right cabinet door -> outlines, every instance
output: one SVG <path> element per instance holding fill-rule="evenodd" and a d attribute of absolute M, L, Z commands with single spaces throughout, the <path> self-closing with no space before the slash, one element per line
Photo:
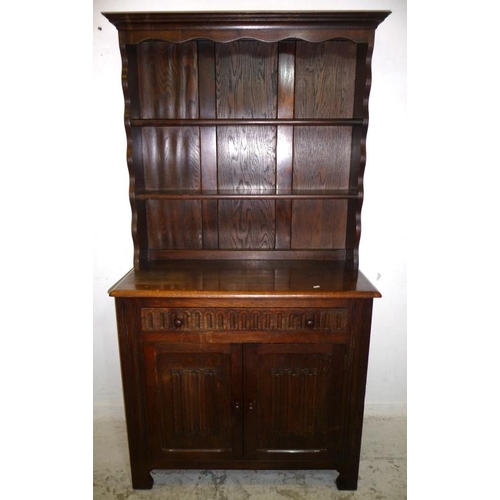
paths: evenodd
<path fill-rule="evenodd" d="M 245 458 L 261 460 L 335 460 L 339 457 L 340 449 L 344 394 L 344 386 L 345 344 L 333 344 L 260 344 L 244 346 L 245 394 Z"/>

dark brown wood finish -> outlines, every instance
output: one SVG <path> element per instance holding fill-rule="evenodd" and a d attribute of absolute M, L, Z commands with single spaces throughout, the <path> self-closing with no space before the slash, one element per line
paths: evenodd
<path fill-rule="evenodd" d="M 189 42 L 182 44 L 169 44 L 153 41 L 137 44 L 138 58 L 138 69 L 140 117 L 145 119 L 192 118 L 199 118 L 198 89 L 198 50 L 196 42 Z"/>
<path fill-rule="evenodd" d="M 109 292 L 112 297 L 150 297 L 173 298 L 179 297 L 210 298 L 226 297 L 234 301 L 237 297 L 254 299 L 262 295 L 269 298 L 278 297 L 289 297 L 305 299 L 374 298 L 382 296 L 360 271 L 352 268 L 343 261 L 333 262 L 326 262 L 319 260 L 304 260 L 278 261 L 266 260 L 261 261 L 247 260 L 240 261 L 220 259 L 218 260 L 176 260 L 169 262 L 151 262 L 148 269 L 132 270 L 111 288 Z"/>
<path fill-rule="evenodd" d="M 152 488 L 151 470 L 165 468 L 336 469 L 338 489 L 357 489 L 365 388 L 373 299 L 381 295 L 358 269 L 358 258 L 372 53 L 375 28 L 390 13 L 386 11 L 352 12 L 104 13 L 118 29 L 120 39 L 134 251 L 134 268 L 108 291 L 115 297 L 133 488 Z"/>
<path fill-rule="evenodd" d="M 340 451 L 341 417 L 344 411 L 342 397 L 345 354 L 345 344 L 327 343 L 329 344 L 282 344 L 276 345 L 262 344 L 245 346 L 245 457 L 251 460 L 276 460 L 291 461 L 308 459 L 315 460 L 338 460 Z"/>
<path fill-rule="evenodd" d="M 146 401 L 147 409 L 147 421 L 150 432 L 151 454 L 154 459 L 181 460 L 194 459 L 232 459 L 243 458 L 243 443 L 241 438 L 243 423 L 241 403 L 243 398 L 242 369 L 242 346 L 232 344 L 209 345 L 197 344 L 175 344 L 158 340 L 146 340 L 144 344 L 145 372 L 147 387 Z"/>
<path fill-rule="evenodd" d="M 132 299 L 117 299 L 115 302 L 117 318 L 121 368 L 127 427 L 132 479 L 133 488 L 148 489 L 152 488 L 153 482 L 150 474 L 146 419 L 144 400 L 144 390 L 143 365 L 137 333 L 140 327 L 137 322 L 139 318 L 136 313 L 136 302 Z"/>
<path fill-rule="evenodd" d="M 321 13 L 309 12 L 299 14 L 290 12 L 280 17 L 266 13 L 139 13 L 107 14 L 119 29 L 124 63 L 123 80 L 126 103 L 126 123 L 129 140 L 129 161 L 135 254 L 134 265 L 138 270 L 152 259 L 176 259 L 180 250 L 199 251 L 198 258 L 208 258 L 206 251 L 240 249 L 249 252 L 244 258 L 264 259 L 263 251 L 277 250 L 273 258 L 296 258 L 280 250 L 298 251 L 299 258 L 310 259 L 309 251 L 331 251 L 331 259 L 347 258 L 357 265 L 363 188 L 362 177 L 365 162 L 364 145 L 368 115 L 367 106 L 374 27 L 386 16 L 386 12 Z M 159 235 L 184 226 L 196 237 Z M 152 199 L 172 199 L 177 196 L 182 203 L 150 203 Z M 188 195 L 203 199 L 203 203 L 189 201 Z M 224 258 L 240 258 L 234 253 L 225 253 Z M 171 221 L 165 225 L 166 213 Z M 318 236 L 318 231 L 329 235 Z M 198 234 L 201 223 L 201 241 Z"/>
<path fill-rule="evenodd" d="M 198 41 L 198 48 L 199 53 L 198 66 L 200 101 L 200 119 L 216 120 L 215 74 L 215 43 L 208 41 Z M 201 159 L 202 187 L 203 192 L 217 192 L 217 130 L 215 126 L 205 126 L 200 128 Z M 218 239 L 218 208 L 216 199 L 207 199 L 202 202 L 203 248 L 208 249 L 217 249 L 219 244 Z"/>

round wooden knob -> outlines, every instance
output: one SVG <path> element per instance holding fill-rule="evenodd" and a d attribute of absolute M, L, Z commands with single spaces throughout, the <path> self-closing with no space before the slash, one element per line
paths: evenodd
<path fill-rule="evenodd" d="M 313 328 L 314 326 L 314 320 L 312 319 L 307 319 L 305 323 L 308 328 Z"/>
<path fill-rule="evenodd" d="M 183 326 L 183 319 L 179 318 L 176 318 L 174 321 L 174 326 L 177 328 L 179 328 Z"/>

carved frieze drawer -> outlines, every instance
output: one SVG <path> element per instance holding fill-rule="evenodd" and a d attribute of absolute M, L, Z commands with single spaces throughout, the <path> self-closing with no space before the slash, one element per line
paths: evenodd
<path fill-rule="evenodd" d="M 213 331 L 283 331 L 294 332 L 301 331 L 346 332 L 348 327 L 348 308 L 312 309 L 260 309 L 200 308 L 195 309 L 169 308 L 141 308 L 142 331 L 173 331 L 190 332 Z"/>

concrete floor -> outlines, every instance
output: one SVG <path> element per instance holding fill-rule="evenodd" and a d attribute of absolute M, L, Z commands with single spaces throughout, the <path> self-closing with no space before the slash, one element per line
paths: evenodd
<path fill-rule="evenodd" d="M 358 487 L 358 491 L 338 491 L 335 484 L 336 472 L 332 471 L 178 471 L 153 471 L 154 485 L 152 490 L 133 490 L 131 486 L 125 423 L 122 418 L 99 417 L 94 420 L 94 500 L 171 500 L 325 500 L 329 499 L 348 500 L 406 500 L 406 417 L 400 416 L 369 416 L 365 418 Z"/>

